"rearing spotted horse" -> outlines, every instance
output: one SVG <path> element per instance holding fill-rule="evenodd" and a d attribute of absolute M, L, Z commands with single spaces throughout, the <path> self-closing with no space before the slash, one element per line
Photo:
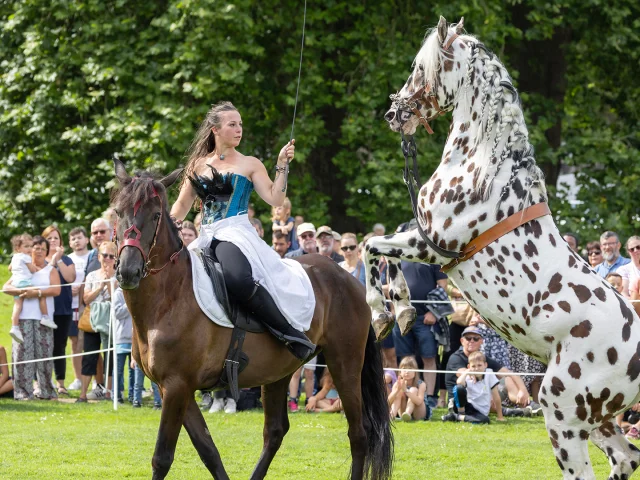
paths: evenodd
<path fill-rule="evenodd" d="M 615 423 L 615 415 L 636 402 L 640 396 L 640 320 L 629 304 L 566 245 L 549 212 L 544 178 L 535 161 L 518 95 L 502 62 L 474 37 L 464 34 L 462 22 L 448 26 L 442 16 L 437 27 L 428 35 L 416 57 L 413 72 L 399 93 L 391 96 L 393 104 L 385 116 L 392 130 L 411 136 L 421 123 L 430 132 L 429 121 L 446 112 L 452 112 L 452 121 L 440 165 L 418 193 L 416 215 L 423 234 L 416 230 L 384 237 L 373 237 L 366 245 L 367 300 L 372 309 L 374 329 L 379 338 L 387 335 L 394 320 L 385 308 L 378 268 L 380 255 L 389 261 L 390 295 L 394 302 L 398 323 L 404 335 L 416 319 L 399 261 L 404 260 L 442 264 L 468 302 L 510 343 L 549 366 L 539 393 L 547 428 L 557 460 L 565 479 L 595 479 L 587 449 L 589 437 L 608 457 L 611 467 L 610 479 L 627 479 L 640 463 L 640 451 L 628 442 Z"/>

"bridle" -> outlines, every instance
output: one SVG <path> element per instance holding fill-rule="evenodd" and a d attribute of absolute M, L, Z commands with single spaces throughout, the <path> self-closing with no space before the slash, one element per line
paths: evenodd
<path fill-rule="evenodd" d="M 124 239 L 123 243 L 118 249 L 118 259 L 116 265 L 116 270 L 119 265 L 119 258 L 122 251 L 126 246 L 137 248 L 140 252 L 143 258 L 144 264 L 142 279 L 150 275 L 154 275 L 158 273 L 171 263 L 176 263 L 180 254 L 184 248 L 184 243 L 180 239 L 180 249 L 173 253 L 165 264 L 159 268 L 150 268 L 151 260 L 151 253 L 156 244 L 157 235 L 162 222 L 164 210 L 164 206 L 162 198 L 151 182 L 152 194 L 149 200 L 158 197 L 161 204 L 160 216 L 157 222 L 151 246 L 147 255 L 144 251 L 140 242 L 142 234 L 139 228 L 132 222 L 131 226 L 125 230 L 123 235 Z M 139 199 L 134 206 L 134 220 L 139 209 L 143 205 Z M 117 222 L 114 228 L 116 241 L 117 246 Z M 139 180 L 136 176 L 133 179 L 134 182 Z M 132 232 L 136 235 L 132 238 L 130 236 Z"/>
<path fill-rule="evenodd" d="M 399 112 L 406 111 L 411 111 L 417 117 L 419 121 L 424 127 L 429 134 L 433 134 L 433 131 L 429 124 L 429 122 L 448 112 L 440 107 L 437 98 L 438 83 L 436 79 L 433 85 L 429 82 L 427 82 L 407 99 L 403 99 L 397 94 L 390 95 L 390 99 L 395 103 Z M 444 51 L 448 53 L 452 45 L 459 35 L 454 33 L 443 46 Z M 423 116 L 420 111 L 418 105 L 424 107 L 427 111 L 431 108 L 435 110 L 435 113 L 429 117 Z"/>

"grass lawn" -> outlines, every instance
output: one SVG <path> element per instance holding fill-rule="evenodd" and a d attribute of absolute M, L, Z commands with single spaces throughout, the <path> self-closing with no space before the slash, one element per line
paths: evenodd
<path fill-rule="evenodd" d="M 144 408 L 134 410 L 128 403 L 115 412 L 111 403 L 103 402 L 78 405 L 66 402 L 18 402 L 0 399 L 0 439 L 3 451 L 0 457 L 0 479 L 72 479 L 97 478 L 102 479 L 151 478 L 150 464 L 160 415 L 147 402 Z M 394 479 L 446 478 L 451 479 L 559 479 L 561 475 L 544 428 L 543 418 L 511 419 L 505 423 L 494 422 L 484 426 L 439 422 L 396 423 Z M 305 478 L 346 479 L 350 461 L 346 419 L 341 415 L 297 413 L 291 416 L 291 428 L 271 466 L 269 478 L 296 479 Z M 262 412 L 244 412 L 234 415 L 204 414 L 231 478 L 248 478 L 259 456 L 262 443 Z M 174 463 L 168 478 L 177 479 L 210 478 L 184 430 L 178 444 Z M 9 336 L 11 297 L 0 294 L 0 343 L 10 352 Z M 590 448 L 597 478 L 606 478 L 610 468 L 603 454 L 591 444 Z M 6 266 L 0 268 L 0 281 L 5 282 L 7 277 Z M 67 376 L 72 379 L 73 375 L 69 361 Z M 436 411 L 435 419 L 446 412 Z"/>

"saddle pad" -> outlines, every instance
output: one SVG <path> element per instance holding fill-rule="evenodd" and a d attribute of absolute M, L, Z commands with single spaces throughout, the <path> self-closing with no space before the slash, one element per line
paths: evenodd
<path fill-rule="evenodd" d="M 215 296 L 211 281 L 204 268 L 201 249 L 195 248 L 189 250 L 191 257 L 193 286 L 195 298 L 203 313 L 211 320 L 218 325 L 227 328 L 233 328 L 233 325 L 217 300 Z"/>

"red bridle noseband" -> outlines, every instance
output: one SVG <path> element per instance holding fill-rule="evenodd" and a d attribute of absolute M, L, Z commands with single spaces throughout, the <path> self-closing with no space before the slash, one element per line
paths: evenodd
<path fill-rule="evenodd" d="M 437 100 L 437 92 L 432 92 L 432 86 L 428 81 L 424 86 L 415 92 L 406 102 L 407 107 L 413 112 L 429 134 L 433 134 L 433 131 L 429 124 L 429 122 L 446 113 L 446 111 L 441 109 Z M 436 113 L 429 117 L 423 116 L 418 107 L 418 103 L 427 109 L 432 108 L 436 110 Z M 458 34 L 453 34 L 446 43 L 444 47 L 445 52 L 448 52 L 456 38 L 458 38 Z"/>
<path fill-rule="evenodd" d="M 153 184 L 151 186 L 153 193 L 149 199 L 150 200 L 156 197 L 160 199 L 161 205 L 160 215 L 154 233 L 152 244 L 148 256 L 144 251 L 140 243 L 142 234 L 134 222 L 130 227 L 125 230 L 123 235 L 124 239 L 123 243 L 118 250 L 118 258 L 123 249 L 128 246 L 136 248 L 140 251 L 144 261 L 143 279 L 149 275 L 154 275 L 158 273 L 170 263 L 176 263 L 180 254 L 184 247 L 184 243 L 181 241 L 180 249 L 172 254 L 167 262 L 161 267 L 157 269 L 150 268 L 151 258 L 151 252 L 156 244 L 157 234 L 161 225 L 164 209 L 162 198 L 157 192 Z M 134 206 L 134 219 L 138 211 L 142 204 L 139 199 Z M 130 234 L 134 231 L 135 235 L 132 239 Z M 133 178 L 133 181 L 137 181 L 139 178 Z M 117 240 L 117 230 L 116 232 L 116 242 Z"/>

